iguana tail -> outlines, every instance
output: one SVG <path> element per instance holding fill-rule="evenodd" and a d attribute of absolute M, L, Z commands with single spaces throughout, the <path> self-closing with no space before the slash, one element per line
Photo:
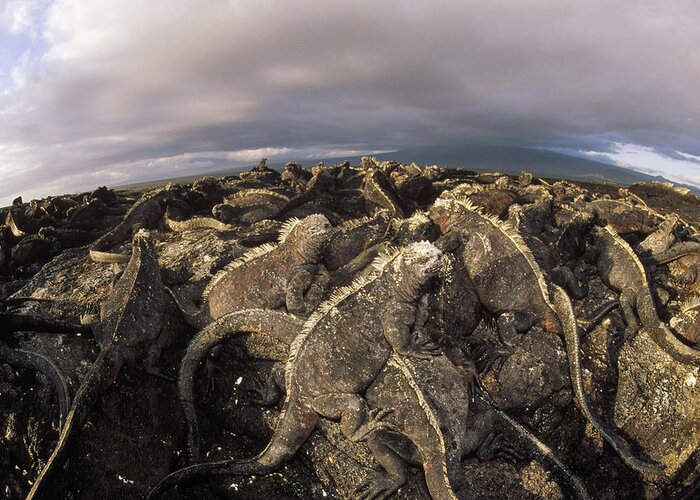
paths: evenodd
<path fill-rule="evenodd" d="M 603 320 L 604 317 L 620 305 L 618 300 L 611 300 L 598 307 L 591 315 L 583 319 L 577 321 L 579 325 L 588 334 L 592 329 L 596 327 L 599 322 Z"/>
<path fill-rule="evenodd" d="M 316 426 L 319 416 L 312 410 L 302 406 L 294 399 L 285 403 L 285 410 L 281 413 L 271 441 L 265 449 L 254 459 L 244 460 L 229 460 L 216 462 L 195 464 L 174 472 L 167 476 L 149 493 L 147 500 L 161 497 L 167 491 L 179 483 L 200 480 L 210 476 L 259 475 L 264 475 L 275 471 L 294 455 L 306 440 Z"/>
<path fill-rule="evenodd" d="M 100 353 L 81 384 L 73 402 L 55 448 L 31 489 L 26 500 L 55 498 L 56 491 L 50 486 L 54 478 L 67 458 L 71 448 L 72 448 L 89 412 L 95 404 L 98 397 L 102 390 L 112 382 L 116 376 L 118 368 L 110 364 L 107 358 L 107 349 L 103 349 Z"/>
<path fill-rule="evenodd" d="M 236 229 L 236 226 L 224 223 L 211 217 L 194 217 L 183 221 L 179 221 L 169 218 L 166 213 L 163 218 L 166 226 L 172 231 L 179 232 L 198 229 L 214 229 L 220 231 L 227 231 Z"/>
<path fill-rule="evenodd" d="M 685 241 L 675 244 L 674 246 L 667 250 L 658 254 L 650 256 L 648 260 L 658 264 L 663 264 L 668 263 L 688 255 L 700 255 L 700 243 L 691 241 Z"/>
<path fill-rule="evenodd" d="M 581 481 L 554 452 L 554 451 L 541 441 L 531 432 L 500 409 L 489 393 L 482 389 L 477 392 L 505 423 L 512 427 L 521 438 L 527 443 L 527 447 L 538 456 L 545 466 L 554 471 L 560 481 L 560 485 L 568 497 L 580 500 L 588 500 L 590 497 L 585 487 Z"/>
<path fill-rule="evenodd" d="M 678 362 L 689 365 L 700 366 L 700 350 L 695 349 L 685 344 L 680 340 L 673 333 L 659 318 L 654 305 L 652 297 L 647 289 L 637 295 L 637 312 L 642 324 L 654 342 L 665 352 Z"/>
<path fill-rule="evenodd" d="M 210 319 L 204 309 L 198 309 L 192 306 L 182 303 L 175 293 L 168 287 L 164 287 L 164 289 L 172 299 L 185 320 L 189 325 L 199 330 L 205 327 L 210 323 Z"/>
<path fill-rule="evenodd" d="M 89 333 L 90 330 L 88 326 L 61 321 L 57 321 L 47 320 L 34 316 L 22 314 L 6 313 L 0 313 L 0 332 L 5 333 L 22 330 L 40 332 L 63 333 Z"/>
<path fill-rule="evenodd" d="M 94 263 L 125 263 L 129 261 L 130 256 L 108 251 L 113 247 L 129 238 L 130 228 L 125 222 L 122 222 L 92 243 L 89 248 L 89 254 Z"/>
<path fill-rule="evenodd" d="M 70 405 L 70 395 L 67 383 L 65 378 L 56 365 L 49 359 L 37 353 L 10 348 L 0 345 L 0 361 L 10 364 L 32 369 L 39 371 L 49 379 L 57 393 L 59 405 L 59 412 L 60 426 L 63 427 L 67 417 Z"/>
<path fill-rule="evenodd" d="M 199 459 L 200 437 L 199 427 L 195 405 L 195 386 L 196 372 L 204 358 L 214 346 L 233 334 L 262 333 L 271 336 L 284 343 L 290 345 L 302 328 L 304 322 L 294 316 L 278 311 L 262 309 L 249 309 L 230 313 L 218 319 L 202 330 L 195 336 L 188 346 L 182 359 L 179 375 L 179 393 L 183 410 L 188 426 L 188 449 L 192 460 Z"/>
<path fill-rule="evenodd" d="M 562 327 L 569 365 L 571 382 L 578 405 L 586 418 L 594 427 L 615 450 L 623 461 L 629 466 L 640 473 L 663 474 L 663 465 L 657 462 L 645 462 L 633 456 L 626 443 L 606 426 L 592 411 L 585 396 L 581 362 L 580 341 L 576 325 L 576 320 L 571 303 L 564 290 L 552 284 L 553 305 L 561 323 Z"/>

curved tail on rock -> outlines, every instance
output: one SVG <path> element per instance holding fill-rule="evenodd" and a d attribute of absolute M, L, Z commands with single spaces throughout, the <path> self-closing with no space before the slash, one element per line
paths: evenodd
<path fill-rule="evenodd" d="M 218 231 L 228 231 L 237 229 L 237 227 L 229 224 L 224 223 L 212 217 L 195 217 L 180 221 L 169 218 L 166 213 L 163 218 L 166 226 L 172 231 L 177 232 L 181 232 L 189 230 L 204 229 L 214 229 Z"/>
<path fill-rule="evenodd" d="M 36 370 L 45 375 L 50 381 L 56 391 L 59 404 L 59 413 L 60 427 L 63 427 L 66 421 L 70 406 L 70 392 L 65 378 L 56 365 L 49 359 L 37 353 L 10 348 L 0 345 L 0 361 L 5 362 L 11 365 L 15 365 Z"/>
<path fill-rule="evenodd" d="M 677 361 L 687 365 L 700 366 L 700 350 L 691 347 L 683 343 L 659 318 L 655 308 L 651 294 L 647 292 L 638 294 L 637 301 L 637 311 L 642 324 L 645 330 L 659 347 Z"/>
<path fill-rule="evenodd" d="M 82 427 L 89 412 L 95 404 L 99 395 L 105 387 L 109 385 L 116 376 L 116 368 L 110 364 L 107 358 L 107 349 L 101 351 L 83 381 L 76 395 L 56 445 L 46 464 L 30 490 L 26 500 L 55 498 L 56 492 L 51 485 L 53 480 L 66 460 L 79 432 Z"/>
<path fill-rule="evenodd" d="M 122 222 L 111 230 L 103 235 L 92 243 L 89 247 L 89 255 L 93 262 L 100 263 L 125 263 L 130 260 L 130 256 L 110 251 L 113 247 L 129 238 L 130 228 L 126 223 Z"/>
<path fill-rule="evenodd" d="M 487 402 L 501 419 L 514 429 L 535 455 L 539 457 L 543 464 L 553 471 L 560 481 L 560 485 L 568 497 L 580 500 L 589 500 L 590 496 L 582 482 L 554 452 L 554 451 L 541 441 L 531 432 L 500 409 L 489 393 L 482 389 L 477 392 L 483 400 Z"/>
<path fill-rule="evenodd" d="M 180 483 L 200 480 L 212 476 L 221 476 L 262 474 L 266 471 L 255 461 L 238 462 L 233 459 L 224 461 L 196 464 L 180 469 L 170 474 L 160 481 L 149 493 L 146 499 L 151 500 L 163 497 L 165 493 Z"/>
<path fill-rule="evenodd" d="M 230 313 L 218 319 L 202 330 L 195 336 L 188 346 L 182 359 L 179 375 L 179 393 L 183 410 L 188 426 L 188 448 L 191 460 L 198 460 L 201 441 L 194 397 L 196 372 L 203 360 L 214 346 L 235 334 L 262 333 L 272 337 L 289 346 L 303 327 L 303 320 L 284 312 L 264 309 L 249 309 Z"/>
<path fill-rule="evenodd" d="M 664 468 L 660 462 L 647 462 L 634 457 L 627 444 L 617 435 L 613 432 L 593 413 L 585 396 L 581 362 L 580 341 L 576 325 L 576 320 L 570 300 L 562 288 L 552 284 L 553 305 L 561 323 L 568 358 L 571 382 L 578 405 L 586 418 L 613 448 L 627 465 L 638 472 L 648 474 L 663 474 Z"/>

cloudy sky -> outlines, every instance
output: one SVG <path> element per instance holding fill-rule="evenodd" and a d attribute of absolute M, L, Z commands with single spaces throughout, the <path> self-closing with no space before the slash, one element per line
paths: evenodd
<path fill-rule="evenodd" d="M 582 154 L 700 186 L 700 3 L 695 0 L 642 0 L 631 2 L 552 0 L 367 1 L 159 0 L 0 0 L 0 206 L 19 193 L 30 197 L 85 190 L 95 186 L 211 170 L 213 165 L 251 163 L 263 155 L 273 159 L 326 157 L 441 143 L 480 142 L 551 148 Z"/>

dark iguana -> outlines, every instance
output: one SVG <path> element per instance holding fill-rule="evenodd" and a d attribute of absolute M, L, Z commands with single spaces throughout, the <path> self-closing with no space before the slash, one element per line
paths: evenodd
<path fill-rule="evenodd" d="M 640 260 L 629 245 L 623 240 L 611 226 L 593 228 L 594 243 L 587 258 L 596 262 L 599 275 L 606 286 L 620 293 L 619 302 L 627 325 L 626 336 L 632 336 L 638 331 L 640 322 L 653 340 L 658 344 L 660 348 L 676 360 L 685 364 L 700 365 L 700 351 L 682 343 L 666 325 L 659 319 L 645 269 Z"/>
<path fill-rule="evenodd" d="M 286 223 L 282 230 L 277 244 L 266 244 L 258 247 L 232 262 L 214 276 L 205 289 L 202 296 L 202 307 L 198 310 L 184 307 L 178 303 L 188 323 L 197 328 L 202 328 L 214 320 L 230 312 L 250 308 L 278 309 L 285 306 L 289 312 L 296 313 L 305 311 L 304 295 L 314 279 L 323 249 L 330 235 L 331 225 L 323 215 L 312 215 L 301 220 L 293 219 Z"/>
<path fill-rule="evenodd" d="M 663 472 L 658 466 L 642 461 L 633 456 L 624 442 L 607 428 L 591 410 L 584 393 L 579 339 L 576 322 L 571 303 L 565 292 L 555 285 L 551 285 L 551 292 L 534 257 L 524 241 L 510 225 L 484 213 L 471 203 L 439 198 L 430 209 L 430 216 L 440 227 L 443 234 L 459 239 L 461 246 L 456 250 L 467 270 L 484 309 L 496 316 L 499 334 L 506 344 L 514 342 L 517 333 L 526 331 L 536 325 L 549 332 L 563 336 L 569 362 L 570 378 L 579 407 L 586 417 L 612 446 L 629 466 L 641 472 L 652 473 Z"/>
<path fill-rule="evenodd" d="M 119 224 L 92 243 L 89 248 L 90 257 L 95 262 L 113 263 L 118 262 L 127 262 L 130 257 L 118 253 L 110 252 L 112 248 L 130 238 L 134 229 L 151 228 L 159 222 L 164 213 L 166 204 L 173 196 L 173 190 L 168 186 L 145 194 L 128 210 Z"/>
<path fill-rule="evenodd" d="M 648 262 L 652 262 L 658 265 L 665 264 L 676 261 L 684 268 L 684 273 L 678 278 L 678 282 L 688 285 L 696 283 L 700 281 L 700 243 L 692 241 L 681 241 L 666 250 L 655 254 L 648 258 Z"/>
<path fill-rule="evenodd" d="M 262 453 L 253 459 L 193 465 L 169 475 L 151 493 L 150 497 L 158 496 L 180 481 L 201 478 L 211 475 L 244 475 L 268 473 L 278 468 L 298 450 L 312 432 L 321 416 L 339 420 L 343 435 L 353 441 L 365 440 L 374 430 L 386 427 L 382 419 L 388 414 L 385 409 L 370 415 L 365 401 L 361 396 L 385 366 L 392 353 L 408 356 L 429 357 L 439 354 L 437 347 L 426 339 L 415 340 L 412 332 L 420 289 L 438 271 L 441 254 L 431 243 L 420 242 L 377 259 L 374 272 L 350 286 L 340 289 L 307 320 L 302 331 L 293 342 L 285 372 L 286 398 L 272 440 Z"/>
<path fill-rule="evenodd" d="M 149 372 L 156 373 L 155 364 L 159 359 L 162 349 L 169 343 L 170 332 L 162 326 L 168 298 L 164 295 L 156 254 L 147 234 L 137 233 L 133 238 L 131 259 L 110 294 L 102 303 L 99 324 L 94 325 L 95 336 L 100 348 L 100 352 L 78 390 L 54 451 L 31 489 L 28 498 L 53 498 L 52 481 L 66 459 L 90 411 L 103 391 L 114 382 L 124 363 L 143 363 Z"/>

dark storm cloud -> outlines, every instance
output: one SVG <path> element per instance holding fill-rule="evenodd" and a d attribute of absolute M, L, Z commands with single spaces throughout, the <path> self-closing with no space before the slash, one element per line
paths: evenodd
<path fill-rule="evenodd" d="M 696 1 L 659 2 L 650 0 L 616 5 L 599 0 L 584 3 L 510 0 L 430 3 L 409 1 L 366 2 L 196 1 L 58 1 L 39 16 L 44 53 L 24 60 L 15 69 L 15 83 L 0 94 L 0 171 L 7 175 L 0 197 L 36 187 L 36 172 L 52 180 L 50 189 L 73 190 L 92 184 L 128 179 L 148 168 L 157 176 L 180 164 L 183 169 L 202 156 L 244 160 L 266 147 L 271 156 L 313 151 L 390 149 L 455 141 L 490 141 L 615 153 L 618 144 L 642 144 L 678 160 L 679 152 L 700 155 L 700 54 L 698 50 L 700 6 Z"/>

